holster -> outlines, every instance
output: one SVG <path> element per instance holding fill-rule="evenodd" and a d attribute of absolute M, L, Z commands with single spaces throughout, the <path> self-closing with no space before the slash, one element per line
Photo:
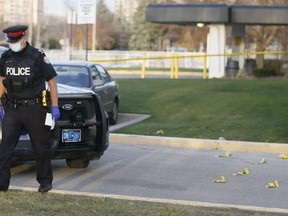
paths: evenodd
<path fill-rule="evenodd" d="M 42 105 L 45 107 L 50 108 L 51 105 L 50 92 L 51 91 L 43 90 L 41 94 L 42 101 Z"/>

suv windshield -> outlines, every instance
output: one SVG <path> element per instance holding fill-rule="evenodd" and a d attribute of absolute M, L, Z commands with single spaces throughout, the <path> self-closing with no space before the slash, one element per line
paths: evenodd
<path fill-rule="evenodd" d="M 90 80 L 88 68 L 83 66 L 78 66 L 60 65 L 53 65 L 54 68 L 57 73 L 57 82 L 61 84 L 64 84 L 76 87 L 90 87 Z"/>

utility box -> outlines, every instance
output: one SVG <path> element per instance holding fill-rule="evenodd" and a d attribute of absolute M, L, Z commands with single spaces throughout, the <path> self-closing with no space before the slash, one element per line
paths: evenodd
<path fill-rule="evenodd" d="M 247 58 L 246 60 L 245 58 L 244 69 L 247 74 L 248 75 L 252 75 L 253 69 L 254 71 L 257 67 L 257 64 L 255 59 Z"/>
<path fill-rule="evenodd" d="M 235 60 L 229 59 L 228 58 L 227 64 L 225 68 L 226 76 L 229 77 L 235 77 L 237 74 L 239 70 L 239 62 Z"/>

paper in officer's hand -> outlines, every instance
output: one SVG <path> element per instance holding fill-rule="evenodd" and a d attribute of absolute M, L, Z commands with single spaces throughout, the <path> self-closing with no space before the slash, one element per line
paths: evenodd
<path fill-rule="evenodd" d="M 46 126 L 50 126 L 51 128 L 51 130 L 53 130 L 55 125 L 55 122 L 53 118 L 52 119 L 52 114 L 51 113 L 47 113 L 46 115 L 45 124 Z"/>

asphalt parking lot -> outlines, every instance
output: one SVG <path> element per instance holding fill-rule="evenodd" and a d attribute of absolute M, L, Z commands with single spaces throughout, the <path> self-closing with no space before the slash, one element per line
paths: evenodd
<path fill-rule="evenodd" d="M 287 166 L 288 160 L 279 157 L 279 152 L 285 151 L 286 145 L 261 143 L 235 142 L 231 141 L 190 139 L 163 137 L 158 137 L 118 134 L 111 132 L 110 137 L 110 147 L 100 160 L 91 162 L 87 169 L 68 169 L 63 160 L 53 161 L 54 185 L 51 193 L 59 193 L 100 197 L 108 197 L 118 199 L 133 200 L 213 208 L 246 210 L 256 212 L 263 212 L 288 214 L 288 202 L 286 198 L 288 192 L 287 175 Z M 26 163 L 13 168 L 12 171 L 11 188 L 16 189 L 36 191 L 38 186 L 35 177 L 35 168 L 33 163 Z M 112 130 L 136 123 L 150 117 L 139 115 L 121 114 L 117 125 L 111 126 Z M 226 183 L 214 183 L 222 176 L 225 176 Z M 266 186 L 276 181 L 280 184 L 272 189 Z M 242 173 L 245 168 L 249 168 L 249 174 L 237 175 L 238 171 Z M 232 156 L 226 157 L 228 149 Z M 265 158 L 266 163 L 260 163 Z"/>

